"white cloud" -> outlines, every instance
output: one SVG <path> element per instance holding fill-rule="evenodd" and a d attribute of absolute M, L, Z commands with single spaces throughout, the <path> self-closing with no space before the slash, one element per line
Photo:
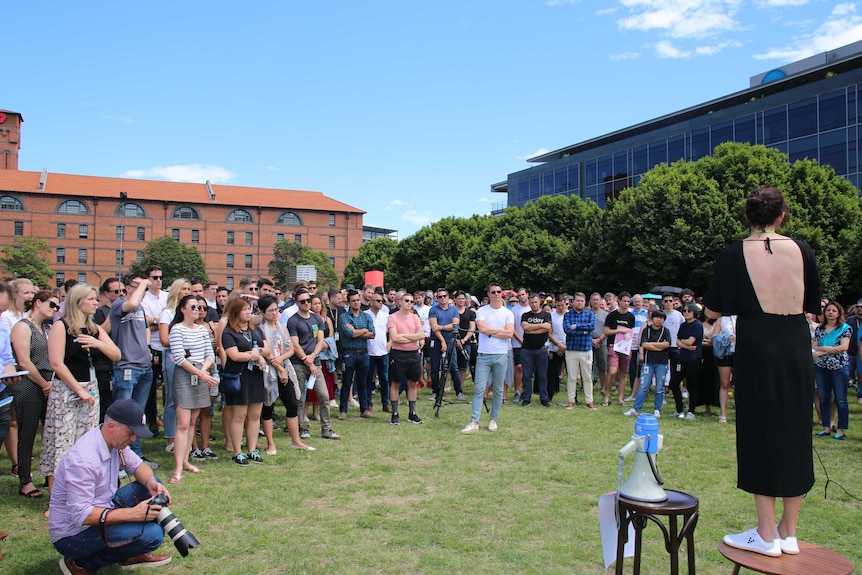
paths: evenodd
<path fill-rule="evenodd" d="M 730 40 L 709 46 L 702 46 L 695 49 L 695 54 L 707 56 L 716 54 L 729 47 L 733 47 L 738 48 L 742 47 L 742 43 L 734 40 Z"/>
<path fill-rule="evenodd" d="M 580 3 L 580 0 L 547 0 L 547 5 L 552 6 L 561 6 L 569 4 L 576 4 Z"/>
<path fill-rule="evenodd" d="M 862 17 L 857 12 L 857 7 L 855 3 L 837 4 L 827 19 L 812 33 L 799 36 L 793 39 L 793 44 L 789 46 L 772 48 L 765 53 L 753 55 L 756 59 L 765 60 L 771 60 L 775 59 L 789 62 L 801 59 L 845 45 L 862 40 Z"/>
<path fill-rule="evenodd" d="M 775 7 L 784 7 L 799 6 L 807 4 L 809 0 L 759 0 L 757 3 L 758 6 L 762 8 Z"/>
<path fill-rule="evenodd" d="M 477 200 L 476 199 L 477 203 L 486 203 L 490 201 L 486 196 L 483 196 Z"/>
<path fill-rule="evenodd" d="M 637 52 L 632 51 L 630 52 L 626 52 L 618 54 L 611 55 L 610 58 L 612 60 L 626 60 L 639 58 L 640 54 Z"/>
<path fill-rule="evenodd" d="M 140 122 L 131 118 L 124 117 L 105 114 L 102 114 L 102 117 L 106 119 L 119 121 L 121 123 L 129 125 L 134 124 L 140 124 Z"/>
<path fill-rule="evenodd" d="M 673 39 L 692 38 L 705 38 L 715 36 L 725 32 L 737 30 L 741 27 L 735 16 L 742 0 L 620 0 L 621 5 L 628 8 L 631 15 L 617 20 L 618 26 L 623 30 L 636 30 L 643 31 L 660 30 Z"/>
<path fill-rule="evenodd" d="M 396 200 L 392 200 L 389 204 L 391 206 L 407 206 L 408 204 L 402 200 L 398 199 L 394 199 Z"/>
<path fill-rule="evenodd" d="M 123 177 L 136 178 L 155 178 L 178 182 L 186 182 L 201 183 L 209 180 L 215 183 L 227 183 L 233 180 L 236 176 L 234 172 L 219 166 L 201 165 L 196 163 L 183 165 L 165 166 L 159 166 L 151 168 L 130 170 L 122 174 Z"/>
<path fill-rule="evenodd" d="M 531 153 L 523 156 L 516 156 L 515 159 L 522 160 L 527 160 L 531 158 L 545 154 L 551 151 L 546 148 L 541 148 Z"/>
<path fill-rule="evenodd" d="M 278 167 L 274 166 L 261 166 L 260 169 L 273 172 L 279 172 L 280 170 Z"/>
<path fill-rule="evenodd" d="M 424 226 L 432 221 L 431 212 L 421 212 L 414 210 L 409 210 L 402 213 L 401 219 L 412 223 L 418 226 Z"/>
<path fill-rule="evenodd" d="M 656 43 L 654 47 L 657 55 L 661 58 L 668 58 L 672 59 L 687 58 L 691 56 L 691 52 L 686 50 L 682 50 L 675 47 L 668 41 L 661 41 Z"/>

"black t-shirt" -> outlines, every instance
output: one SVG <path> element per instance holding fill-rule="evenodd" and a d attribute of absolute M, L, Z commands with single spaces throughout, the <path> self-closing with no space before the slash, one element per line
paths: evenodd
<path fill-rule="evenodd" d="M 649 325 L 644 325 L 641 329 L 640 344 L 647 343 L 651 343 L 670 342 L 670 334 L 668 329 L 663 326 L 658 329 L 653 328 L 651 324 Z M 669 357 L 668 349 L 661 351 L 652 351 L 644 349 L 644 364 L 667 364 Z"/>
<path fill-rule="evenodd" d="M 625 326 L 632 330 L 635 325 L 635 316 L 630 312 L 621 313 L 619 310 L 615 310 L 609 313 L 605 321 L 605 327 L 612 329 L 616 329 L 621 326 Z M 612 334 L 608 336 L 607 341 L 609 348 L 613 346 L 616 334 Z"/>
<path fill-rule="evenodd" d="M 476 321 L 476 312 L 471 308 L 465 308 L 463 313 L 459 312 L 460 321 L 459 326 L 459 331 L 458 338 L 464 339 L 468 342 L 475 341 L 475 334 L 468 334 L 470 327 L 470 323 Z"/>
<path fill-rule="evenodd" d="M 222 348 L 226 350 L 232 347 L 236 347 L 239 352 L 246 352 L 251 351 L 255 346 L 263 350 L 264 337 L 259 328 L 251 328 L 239 333 L 232 328 L 228 326 L 222 331 Z M 243 367 L 247 366 L 248 362 L 235 362 L 228 356 L 226 365 L 224 367 L 223 371 L 230 374 L 242 373 Z"/>
<path fill-rule="evenodd" d="M 530 350 L 536 350 L 543 347 L 549 336 L 548 332 L 532 334 L 524 332 L 522 348 Z M 526 322 L 533 325 L 552 324 L 550 313 L 544 311 L 536 312 L 531 310 L 521 314 L 520 322 Z"/>

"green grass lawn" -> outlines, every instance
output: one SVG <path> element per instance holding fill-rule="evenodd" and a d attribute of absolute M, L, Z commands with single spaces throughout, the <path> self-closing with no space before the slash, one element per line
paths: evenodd
<path fill-rule="evenodd" d="M 630 439 L 634 421 L 621 415 L 623 408 L 575 409 L 503 406 L 497 433 L 487 432 L 487 414 L 482 412 L 482 431 L 466 437 L 458 432 L 470 419 L 469 403 L 444 406 L 438 419 L 433 417 L 428 389 L 421 391 L 418 411 L 425 421 L 420 427 L 406 422 L 405 404 L 400 427 L 390 427 L 388 414 L 376 413 L 375 420 L 362 420 L 352 407 L 347 421 L 333 421 L 342 441 L 320 440 L 319 427 L 312 421 L 314 453 L 290 450 L 288 434 L 277 431 L 278 456 L 264 456 L 265 464 L 240 468 L 219 448 L 220 461 L 199 463 L 204 475 L 186 474 L 181 484 L 169 486 L 174 500 L 171 510 L 203 543 L 183 559 L 169 541 L 161 548 L 175 560 L 157 573 L 293 574 L 344 573 L 594 574 L 603 572 L 597 498 L 616 489 L 617 451 Z M 735 488 L 735 425 L 719 425 L 716 417 L 699 417 L 693 422 L 672 419 L 672 405 L 666 405 L 660 424 L 665 440 L 656 462 L 668 488 L 689 492 L 700 499 L 700 519 L 695 533 L 697 569 L 700 574 L 728 574 L 732 567 L 716 550 L 723 534 L 748 529 L 756 520 L 751 496 Z M 1 545 L 0 574 L 58 574 L 58 554 L 49 542 L 43 513 L 48 500 L 27 500 L 17 495 L 18 480 L 8 474 L 8 458 L 0 459 L 1 530 L 11 534 Z M 832 484 L 824 501 L 825 473 L 815 458 L 816 484 L 802 507 L 799 538 L 827 546 L 859 565 L 862 555 L 859 544 L 862 504 Z M 856 497 L 862 496 L 862 477 L 859 472 L 862 449 L 862 407 L 853 398 L 848 441 L 814 440 L 830 477 Z M 644 534 L 644 573 L 667 573 L 669 563 L 658 528 L 650 524 Z M 144 440 L 145 453 L 163 465 L 156 473 L 167 480 L 173 465 L 172 457 L 163 451 L 164 439 Z M 218 411 L 213 448 L 224 445 Z M 120 573 L 115 567 L 103 573 Z"/>

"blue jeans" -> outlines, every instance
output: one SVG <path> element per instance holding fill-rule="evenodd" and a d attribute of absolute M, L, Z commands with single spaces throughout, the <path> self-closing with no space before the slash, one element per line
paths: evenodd
<path fill-rule="evenodd" d="M 126 369 L 114 369 L 113 376 L 113 389 L 112 396 L 114 402 L 123 399 L 134 399 L 143 410 L 145 409 L 153 379 L 152 367 L 148 367 L 146 370 L 130 369 L 131 373 L 131 378 L 128 382 L 124 378 Z M 143 454 L 140 446 L 140 438 L 136 437 L 135 441 L 129 446 L 138 456 L 143 458 Z"/>
<path fill-rule="evenodd" d="M 432 391 L 435 395 L 438 391 L 440 378 L 440 368 L 444 354 L 441 349 L 440 343 L 438 339 L 432 337 L 430 353 L 431 371 Z M 454 349 L 450 365 L 450 374 L 456 394 L 463 393 L 462 384 L 458 368 L 457 355 L 457 349 Z M 451 341 L 447 341 L 447 348 L 454 345 L 454 339 Z"/>
<path fill-rule="evenodd" d="M 173 376 L 175 365 L 170 350 L 166 349 L 162 355 L 163 377 L 163 394 L 164 404 L 162 420 L 164 425 L 164 439 L 171 439 L 175 436 L 176 426 L 176 411 L 173 393 Z"/>
<path fill-rule="evenodd" d="M 530 403 L 533 387 L 533 374 L 535 373 L 537 379 L 540 398 L 542 402 L 548 402 L 547 380 L 548 352 L 545 346 L 535 350 L 526 349 L 522 347 L 520 354 L 523 377 L 523 382 L 521 396 L 522 402 Z"/>
<path fill-rule="evenodd" d="M 834 398 L 837 408 L 838 418 L 837 429 L 846 430 L 849 424 L 849 409 L 847 397 L 849 382 L 850 370 L 849 366 L 834 370 L 826 369 L 815 365 L 815 378 L 819 393 L 822 424 L 824 428 L 831 428 L 831 404 L 834 392 Z"/>
<path fill-rule="evenodd" d="M 379 379 L 381 402 L 384 407 L 389 407 L 389 386 L 390 384 L 388 372 L 389 362 L 389 354 L 385 354 L 381 356 L 369 356 L 369 367 L 366 380 L 367 404 L 369 408 L 373 406 L 374 379 L 376 374 Z"/>
<path fill-rule="evenodd" d="M 350 396 L 351 384 L 355 386 L 355 391 L 358 396 L 358 400 L 360 404 L 360 411 L 363 412 L 368 409 L 368 395 L 366 392 L 366 379 L 369 366 L 369 357 L 368 352 L 358 353 L 345 350 L 344 355 L 344 369 L 341 389 L 340 392 L 340 413 L 347 413 Z"/>
<path fill-rule="evenodd" d="M 650 386 L 655 376 L 655 391 L 654 410 L 661 411 L 664 399 L 664 385 L 668 369 L 668 363 L 662 364 L 643 364 L 634 406 L 635 411 L 640 412 L 642 409 L 649 391 Z"/>
<path fill-rule="evenodd" d="M 488 385 L 493 385 L 493 397 L 490 415 L 490 420 L 496 420 L 501 409 L 503 398 L 503 383 L 509 359 L 508 354 L 494 354 L 478 353 L 476 368 L 476 377 L 472 401 L 472 421 L 479 423 L 483 402 L 483 397 Z"/>
<path fill-rule="evenodd" d="M 102 537 L 98 526 L 92 526 L 78 534 L 61 539 L 54 543 L 55 548 L 66 558 L 72 560 L 80 567 L 94 571 L 136 556 L 157 550 L 164 542 L 164 530 L 158 523 L 154 522 L 132 522 L 109 524 L 106 528 L 108 540 L 117 547 L 110 548 Z M 119 489 L 113 498 L 114 504 L 118 507 L 133 507 L 140 501 L 146 500 L 152 497 L 148 489 L 136 481 Z"/>

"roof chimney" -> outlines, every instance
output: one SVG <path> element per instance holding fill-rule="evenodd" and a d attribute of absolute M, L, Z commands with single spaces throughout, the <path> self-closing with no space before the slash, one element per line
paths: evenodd
<path fill-rule="evenodd" d="M 0 109 L 0 169 L 14 170 L 18 170 L 18 159 L 20 147 L 20 128 L 23 118 L 19 113 L 7 110 Z"/>

